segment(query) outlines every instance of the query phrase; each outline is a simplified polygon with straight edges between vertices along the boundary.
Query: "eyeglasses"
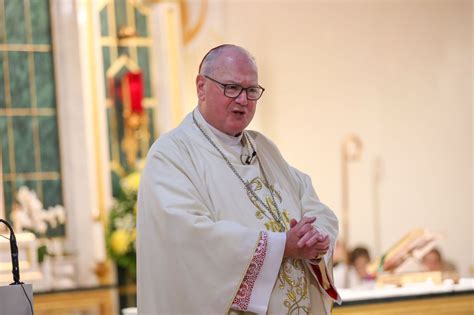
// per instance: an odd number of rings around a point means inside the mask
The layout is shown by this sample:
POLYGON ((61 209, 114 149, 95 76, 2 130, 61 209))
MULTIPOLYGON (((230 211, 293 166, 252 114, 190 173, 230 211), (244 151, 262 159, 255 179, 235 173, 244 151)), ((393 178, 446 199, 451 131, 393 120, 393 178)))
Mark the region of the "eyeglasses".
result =
POLYGON ((247 99, 250 100, 258 100, 262 95, 265 89, 264 88, 260 86, 243 88, 242 86, 235 84, 225 84, 218 81, 208 76, 204 75, 206 78, 220 85, 224 88, 224 95, 230 98, 237 98, 244 90, 246 91, 247 99))

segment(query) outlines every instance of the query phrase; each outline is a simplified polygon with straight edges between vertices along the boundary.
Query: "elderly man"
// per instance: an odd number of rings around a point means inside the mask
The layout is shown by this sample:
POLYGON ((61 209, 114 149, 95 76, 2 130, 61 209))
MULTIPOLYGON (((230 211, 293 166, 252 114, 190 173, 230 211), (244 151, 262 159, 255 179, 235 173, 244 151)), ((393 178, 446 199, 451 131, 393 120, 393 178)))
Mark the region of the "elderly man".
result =
POLYGON ((142 176, 138 199, 138 314, 238 314, 243 313, 274 314, 330 314, 333 300, 341 301, 332 283, 332 251, 338 232, 337 219, 331 210, 319 201, 308 176, 288 165, 274 144, 259 132, 245 130, 255 114, 257 101, 265 90, 258 83, 257 65, 253 57, 243 48, 232 45, 222 45, 211 50, 202 61, 196 81, 198 105, 175 130, 160 137, 150 149, 142 176))

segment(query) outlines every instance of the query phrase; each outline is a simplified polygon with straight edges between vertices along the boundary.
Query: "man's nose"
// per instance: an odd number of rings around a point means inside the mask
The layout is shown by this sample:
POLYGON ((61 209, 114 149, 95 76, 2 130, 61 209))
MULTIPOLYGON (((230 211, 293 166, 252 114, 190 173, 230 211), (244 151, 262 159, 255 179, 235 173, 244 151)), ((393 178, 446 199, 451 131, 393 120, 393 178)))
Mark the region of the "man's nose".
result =
POLYGON ((236 97, 235 102, 241 105, 247 105, 248 100, 247 99, 247 91, 243 89, 240 94, 236 97))

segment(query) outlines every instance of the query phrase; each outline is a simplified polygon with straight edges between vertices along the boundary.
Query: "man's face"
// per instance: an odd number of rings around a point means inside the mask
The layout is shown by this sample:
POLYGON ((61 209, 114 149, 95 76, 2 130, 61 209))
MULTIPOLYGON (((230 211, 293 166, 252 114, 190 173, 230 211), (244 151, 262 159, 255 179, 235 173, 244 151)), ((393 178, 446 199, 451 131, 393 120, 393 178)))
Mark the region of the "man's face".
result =
MULTIPOLYGON (((197 76, 196 83, 199 102, 199 108, 206 121, 215 128, 229 135, 235 136, 241 133, 250 123, 255 113, 257 100, 248 100, 246 91, 242 91, 238 97, 234 98, 230 98, 224 95, 224 87, 213 81, 208 79, 201 75, 197 76)), ((251 86, 258 86, 258 76, 256 66, 253 61, 243 54, 238 52, 224 52, 215 60, 212 72, 208 74, 208 76, 224 84, 237 84, 245 88, 251 86)))

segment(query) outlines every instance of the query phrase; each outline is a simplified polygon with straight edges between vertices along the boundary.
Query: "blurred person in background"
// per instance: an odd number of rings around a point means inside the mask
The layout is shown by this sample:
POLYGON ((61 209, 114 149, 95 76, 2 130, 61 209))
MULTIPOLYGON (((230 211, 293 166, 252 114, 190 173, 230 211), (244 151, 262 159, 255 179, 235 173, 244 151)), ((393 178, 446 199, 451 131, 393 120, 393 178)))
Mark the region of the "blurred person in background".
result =
POLYGON ((369 252, 367 248, 360 246, 362 247, 357 247, 353 249, 349 255, 349 263, 355 272, 359 283, 366 280, 372 280, 373 278, 367 273, 367 268, 370 262, 370 256, 369 252))
POLYGON ((444 260, 443 256, 438 248, 434 248, 430 251, 425 255, 424 255, 421 261, 423 270, 426 271, 432 271, 451 272, 455 272, 456 268, 454 264, 448 261, 444 260))
POLYGON ((368 249, 362 246, 358 246, 348 253, 343 241, 338 241, 335 252, 338 251, 337 257, 334 257, 334 261, 338 261, 334 268, 334 281, 337 288, 352 288, 365 287, 371 285, 372 281, 374 278, 368 273, 367 268, 370 262, 370 255, 368 249))

